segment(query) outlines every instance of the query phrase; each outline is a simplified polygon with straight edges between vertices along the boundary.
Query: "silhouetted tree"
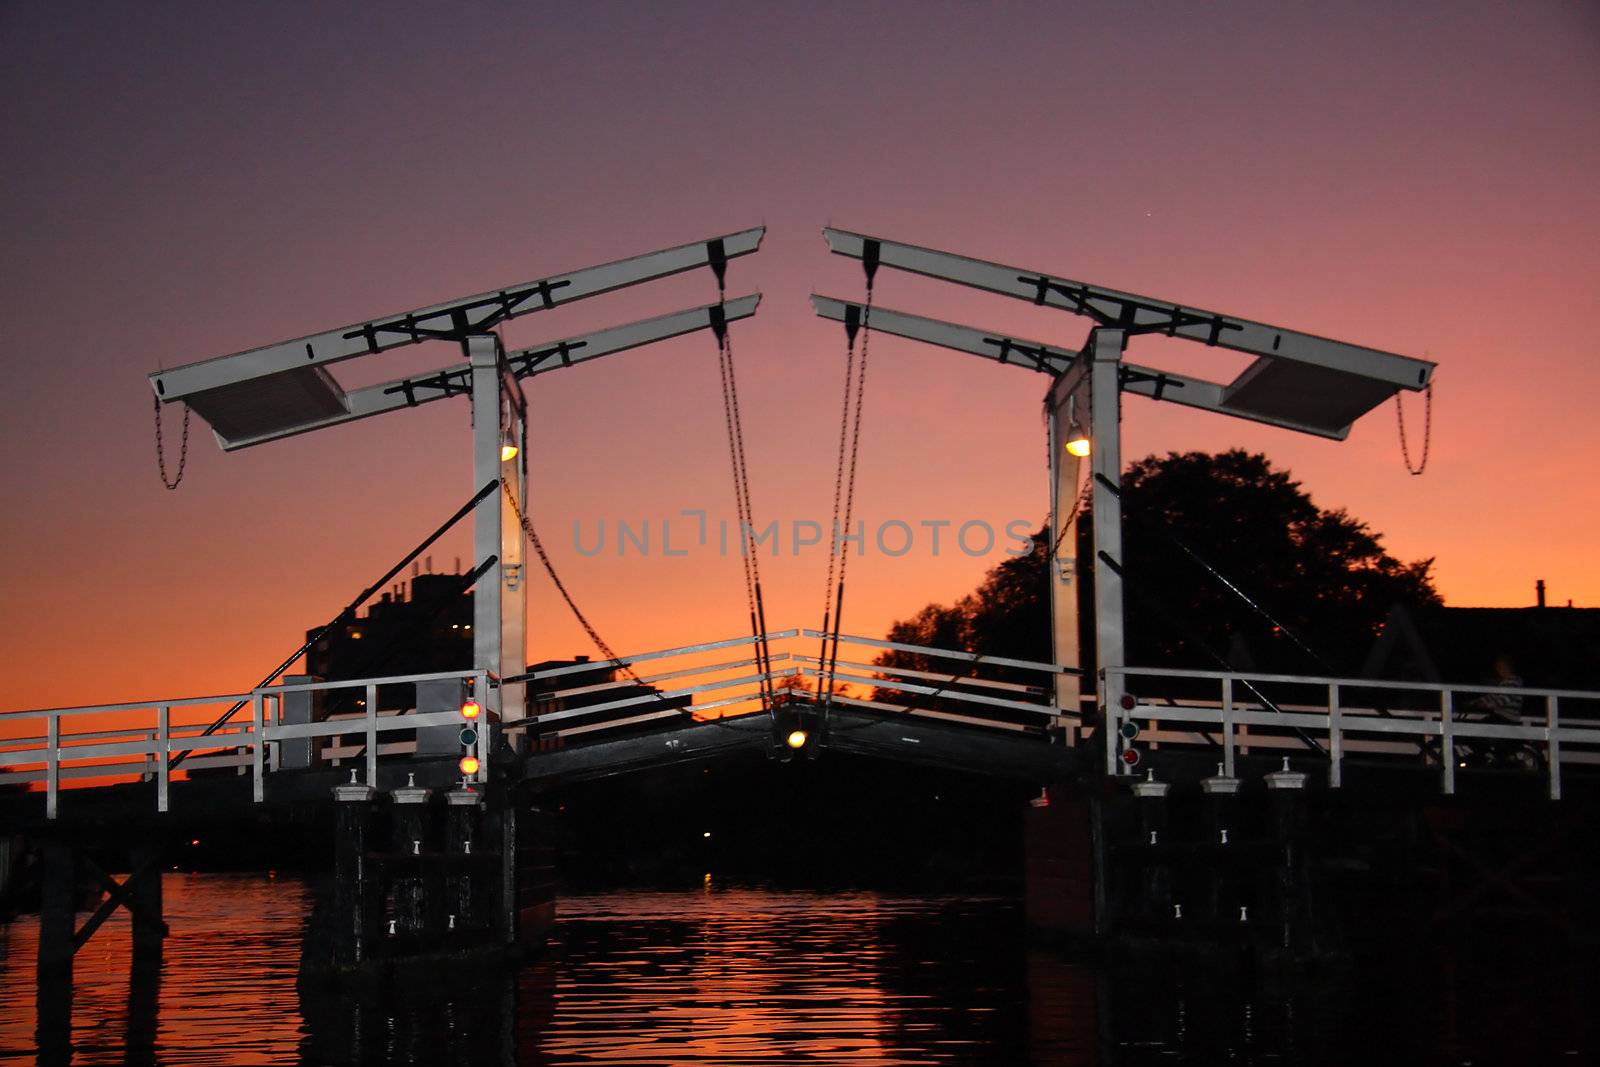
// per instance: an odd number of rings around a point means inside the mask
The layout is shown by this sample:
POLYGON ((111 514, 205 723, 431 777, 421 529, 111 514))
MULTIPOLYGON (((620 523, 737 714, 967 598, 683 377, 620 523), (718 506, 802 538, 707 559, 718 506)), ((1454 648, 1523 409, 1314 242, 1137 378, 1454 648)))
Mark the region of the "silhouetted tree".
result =
MULTIPOLYGON (((1322 510, 1287 472, 1273 468, 1265 456, 1234 450, 1215 455, 1197 452, 1145 457, 1128 468, 1123 480, 1124 550, 1129 662, 1140 664, 1215 669, 1224 663, 1261 670, 1350 673, 1357 668, 1393 603, 1438 604, 1429 559, 1404 563, 1384 552, 1379 535, 1341 509, 1322 510)), ((1029 556, 1009 559, 992 568, 977 591, 948 606, 932 604, 890 628, 889 640, 1040 660, 1050 659, 1045 532, 1039 531, 1029 556)), ((889 652, 878 663, 953 673, 951 662, 889 652)))

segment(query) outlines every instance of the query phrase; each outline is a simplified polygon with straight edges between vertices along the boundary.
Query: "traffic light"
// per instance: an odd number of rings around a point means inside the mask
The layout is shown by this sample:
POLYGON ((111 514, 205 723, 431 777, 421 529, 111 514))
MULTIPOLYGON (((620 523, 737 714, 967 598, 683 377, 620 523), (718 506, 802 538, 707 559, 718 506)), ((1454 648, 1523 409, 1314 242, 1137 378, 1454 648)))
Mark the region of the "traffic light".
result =
MULTIPOLYGON (((1133 719, 1125 719, 1118 726, 1120 751, 1119 758, 1126 768, 1132 769, 1140 762, 1142 752, 1133 745, 1141 733, 1141 726, 1133 719)), ((1123 697, 1124 707, 1131 707, 1135 702, 1129 697, 1123 697)))
POLYGON ((462 775, 469 778, 477 774, 481 766, 478 754, 480 721, 483 716, 483 707, 470 689, 463 694, 459 710, 463 721, 458 732, 458 741, 461 747, 462 753, 458 763, 458 768, 462 775))

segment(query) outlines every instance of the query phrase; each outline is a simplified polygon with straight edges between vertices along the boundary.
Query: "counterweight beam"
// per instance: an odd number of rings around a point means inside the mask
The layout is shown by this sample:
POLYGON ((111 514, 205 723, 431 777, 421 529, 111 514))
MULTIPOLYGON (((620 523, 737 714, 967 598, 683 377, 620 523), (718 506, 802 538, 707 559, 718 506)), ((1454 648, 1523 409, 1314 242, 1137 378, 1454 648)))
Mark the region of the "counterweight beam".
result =
POLYGON ((1034 271, 827 227, 823 233, 833 253, 862 260, 868 266, 898 269, 1087 316, 1100 327, 1121 329, 1125 335, 1160 334, 1246 353, 1258 357, 1232 382, 1220 387, 1220 408, 1231 414, 1341 439, 1355 420, 1402 389, 1417 391, 1427 386, 1436 364, 1217 312, 1034 271))

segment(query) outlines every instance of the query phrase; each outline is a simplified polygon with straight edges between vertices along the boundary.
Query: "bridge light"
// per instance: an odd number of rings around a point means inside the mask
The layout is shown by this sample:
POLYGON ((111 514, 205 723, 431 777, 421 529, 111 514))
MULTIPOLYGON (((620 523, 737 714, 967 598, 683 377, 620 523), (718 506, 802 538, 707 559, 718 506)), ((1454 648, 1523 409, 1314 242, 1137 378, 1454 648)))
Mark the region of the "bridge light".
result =
POLYGON ((1088 457, 1091 453, 1091 442, 1087 435, 1080 430, 1073 430, 1065 443, 1065 450, 1074 457, 1083 458, 1088 457))
POLYGON ((469 699, 462 703, 460 710, 462 717, 466 719, 471 720, 478 718, 481 713, 481 705, 474 699, 469 699))
POLYGON ((1121 751, 1120 758, 1124 764, 1130 768, 1137 765, 1141 758, 1138 750, 1133 748, 1129 748, 1121 751))
POLYGON ((502 462, 508 462, 515 458, 520 451, 517 445, 507 442, 501 445, 500 454, 500 458, 502 462))
POLYGON ((766 747, 767 757, 782 762, 790 761, 798 752, 811 759, 819 745, 812 743, 811 721, 801 710, 798 704, 780 704, 773 707, 766 747))
POLYGON ((467 755, 461 758, 458 763, 458 768, 463 775, 468 776, 475 775, 479 770, 481 765, 479 760, 475 756, 467 755))

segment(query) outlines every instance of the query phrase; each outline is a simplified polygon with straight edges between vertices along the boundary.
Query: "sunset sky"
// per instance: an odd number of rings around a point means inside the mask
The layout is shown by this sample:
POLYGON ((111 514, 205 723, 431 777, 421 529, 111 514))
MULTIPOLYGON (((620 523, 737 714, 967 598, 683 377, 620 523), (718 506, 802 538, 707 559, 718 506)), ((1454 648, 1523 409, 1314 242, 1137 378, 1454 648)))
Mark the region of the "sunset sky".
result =
MULTIPOLYGON (((1318 502, 1367 520, 1401 559, 1435 556, 1438 587, 1452 605, 1527 605, 1541 577, 1553 603, 1600 606, 1596 312, 1600 287, 1600 11, 1592 2, 1290 5, 1055 4, 0 4, 0 351, 10 395, 0 426, 0 709, 244 689, 465 500, 472 487, 466 402, 456 399, 225 456, 196 419, 187 476, 175 493, 157 480, 148 372, 763 223, 764 249, 731 265, 730 293, 765 292, 759 316, 734 326, 755 511, 760 522, 829 518, 844 332, 811 316, 809 291, 860 298, 860 265, 828 254, 819 228, 835 225, 1198 305, 1439 362, 1429 471, 1412 478, 1402 466, 1392 403, 1372 413, 1340 444, 1129 398, 1123 454, 1244 446, 1291 470, 1318 502)), ((738 560, 700 549, 680 558, 577 554, 571 527, 733 514, 713 343, 704 333, 531 381, 533 510, 568 584, 609 641, 623 652, 738 635, 745 611, 738 560)), ((1047 505, 1041 376, 880 336, 872 344, 858 499, 863 520, 1041 521, 1047 505)), ((846 630, 880 635, 892 620, 970 590, 1001 551, 976 559, 921 543, 900 559, 870 551, 852 562, 846 630)), ((1088 320, 886 271, 877 294, 884 305, 1079 347, 1088 320)), ((527 344, 714 300, 706 271, 517 320, 506 340, 527 344)), ((824 552, 763 560, 773 627, 821 622, 824 552)), ((532 575, 531 659, 594 652, 539 574, 532 575)), ((347 386, 450 363, 450 346, 420 346, 339 366, 347 386)), ((1134 359, 1229 378, 1242 363, 1189 343, 1138 341, 1134 359)), ((461 538, 433 552, 436 571, 469 554, 461 538)), ((167 408, 168 454, 175 457, 180 411, 167 408)), ((1408 395, 1408 419, 1421 440, 1421 398, 1408 395)))

